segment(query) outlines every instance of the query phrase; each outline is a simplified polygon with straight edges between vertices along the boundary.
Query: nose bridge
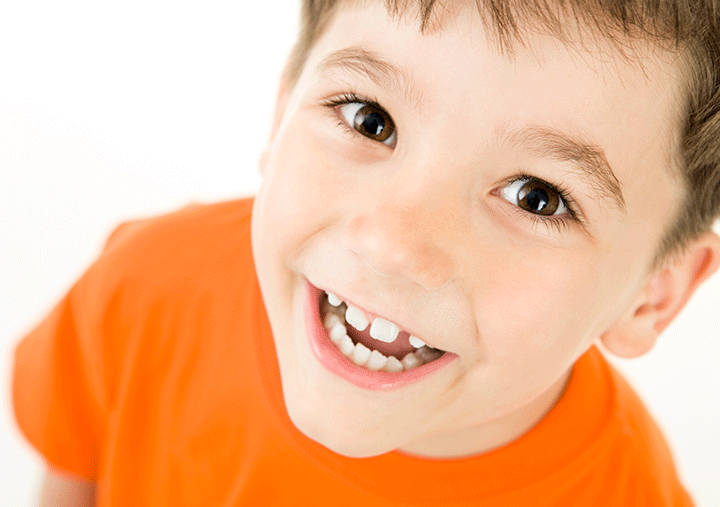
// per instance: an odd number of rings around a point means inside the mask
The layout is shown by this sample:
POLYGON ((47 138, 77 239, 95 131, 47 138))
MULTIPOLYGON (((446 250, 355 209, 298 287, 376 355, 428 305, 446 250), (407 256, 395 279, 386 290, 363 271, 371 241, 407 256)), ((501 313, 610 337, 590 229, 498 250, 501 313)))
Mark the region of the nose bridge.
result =
POLYGON ((382 276, 400 276, 410 279, 427 289, 437 289, 455 277, 455 265, 452 249, 452 227, 455 222, 452 218, 452 201, 434 184, 419 184, 413 185, 384 185, 382 191, 375 193, 367 206, 352 215, 346 225, 343 238, 346 247, 361 257, 374 271, 382 276))

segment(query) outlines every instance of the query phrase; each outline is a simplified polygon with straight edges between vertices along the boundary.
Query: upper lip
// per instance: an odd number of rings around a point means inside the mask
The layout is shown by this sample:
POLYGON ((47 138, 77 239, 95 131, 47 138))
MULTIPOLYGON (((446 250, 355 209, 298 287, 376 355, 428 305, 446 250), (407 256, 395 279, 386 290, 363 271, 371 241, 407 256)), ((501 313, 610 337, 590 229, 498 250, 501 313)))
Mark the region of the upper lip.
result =
POLYGON ((400 305, 381 305, 384 309, 379 311, 375 302, 376 306, 363 304, 363 301, 370 298, 362 298, 346 297, 346 292, 339 290, 335 290, 318 285, 313 284, 319 289, 326 292, 331 292, 336 295, 344 302, 357 307, 361 309, 368 314, 375 316, 380 317, 396 324, 399 328, 420 339, 430 347, 437 348, 432 343, 432 339, 428 340, 426 335, 422 333, 417 333, 412 326, 408 326, 406 321, 402 318, 398 319, 392 316, 402 313, 392 310, 400 305))

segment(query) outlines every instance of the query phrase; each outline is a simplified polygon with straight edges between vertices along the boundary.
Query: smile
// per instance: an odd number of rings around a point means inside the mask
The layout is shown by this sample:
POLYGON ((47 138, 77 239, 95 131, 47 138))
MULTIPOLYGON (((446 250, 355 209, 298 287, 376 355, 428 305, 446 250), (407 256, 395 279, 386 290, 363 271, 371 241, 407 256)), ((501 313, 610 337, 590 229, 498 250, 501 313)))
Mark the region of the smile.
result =
POLYGON ((361 309, 340 299, 336 296, 307 283, 305 320, 310 342, 314 353, 326 369, 362 388, 376 390, 397 388, 414 382, 445 366, 458 356, 450 353, 431 347, 390 321, 381 317, 369 315, 361 309))

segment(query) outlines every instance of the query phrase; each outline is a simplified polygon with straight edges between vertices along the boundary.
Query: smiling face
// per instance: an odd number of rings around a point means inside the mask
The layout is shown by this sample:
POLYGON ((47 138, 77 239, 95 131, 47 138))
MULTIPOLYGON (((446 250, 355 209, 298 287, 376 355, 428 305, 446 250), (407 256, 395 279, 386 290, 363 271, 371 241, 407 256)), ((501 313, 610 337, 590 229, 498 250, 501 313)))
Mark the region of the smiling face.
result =
MULTIPOLYGON (((575 360, 628 313, 647 282, 649 264, 681 196, 671 170, 679 141, 680 70, 669 55, 647 52, 643 66, 629 63, 601 42, 581 48, 565 45, 548 36, 536 35, 509 60, 488 44, 474 6, 447 13, 438 28, 422 35, 415 22, 390 18, 383 7, 367 5, 341 9, 313 48, 296 85, 281 98, 279 122, 270 144, 253 216, 253 252, 279 358, 285 401, 291 419, 303 433, 334 451, 351 456, 373 456, 396 449, 423 456, 450 457, 472 455, 509 442, 527 431, 551 408, 561 394, 575 360), (325 290, 370 319, 383 318, 402 330, 393 350, 378 343, 379 351, 402 358, 411 348, 408 334, 426 342, 430 363, 422 368, 371 372, 369 366, 355 366, 330 340, 321 323, 327 308, 325 290)), ((352 331, 353 342, 373 343, 367 336, 352 331)))

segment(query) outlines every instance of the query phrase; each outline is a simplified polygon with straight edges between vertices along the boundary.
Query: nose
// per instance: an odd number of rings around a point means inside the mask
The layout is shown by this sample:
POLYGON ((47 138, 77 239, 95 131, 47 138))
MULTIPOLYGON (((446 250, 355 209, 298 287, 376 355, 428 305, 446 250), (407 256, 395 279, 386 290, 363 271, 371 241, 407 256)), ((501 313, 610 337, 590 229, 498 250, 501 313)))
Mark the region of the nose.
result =
POLYGON ((342 242, 343 246, 363 259, 366 264, 379 275, 386 277, 403 277, 412 281, 429 290, 437 289, 445 285, 455 277, 455 265, 451 252, 452 242, 450 241, 451 225, 448 221, 448 213, 443 213, 435 207, 416 203, 385 202, 365 209, 353 215, 344 228, 342 242))

